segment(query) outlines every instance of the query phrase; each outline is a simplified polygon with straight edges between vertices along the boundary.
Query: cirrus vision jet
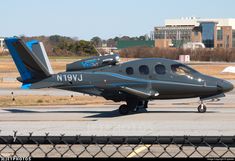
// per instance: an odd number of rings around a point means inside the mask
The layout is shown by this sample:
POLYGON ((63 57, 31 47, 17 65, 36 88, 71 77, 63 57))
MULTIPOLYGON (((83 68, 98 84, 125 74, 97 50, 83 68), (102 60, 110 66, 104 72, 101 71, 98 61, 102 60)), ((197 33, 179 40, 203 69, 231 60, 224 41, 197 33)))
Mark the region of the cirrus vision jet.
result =
POLYGON ((78 92, 91 95, 104 97, 105 99, 114 101, 115 102, 126 102, 126 104, 120 105, 119 110, 120 114, 125 115, 138 110, 141 108, 148 109, 148 101, 155 100, 182 99, 187 98, 200 98, 201 102, 198 108, 197 107, 199 113, 205 113, 207 109, 204 103, 206 101, 223 97, 225 93, 230 91, 234 88, 232 84, 224 80, 202 74, 188 66, 172 60, 157 58, 150 58, 131 61, 124 63, 119 63, 120 58, 117 54, 93 57, 91 58, 80 60, 71 64, 67 64, 66 71, 60 73, 54 74, 50 64, 44 47, 42 43, 34 40, 26 43, 19 38, 14 37, 12 38, 6 38, 5 42, 14 61, 21 76, 16 79, 22 83, 22 89, 30 89, 53 88, 78 92))

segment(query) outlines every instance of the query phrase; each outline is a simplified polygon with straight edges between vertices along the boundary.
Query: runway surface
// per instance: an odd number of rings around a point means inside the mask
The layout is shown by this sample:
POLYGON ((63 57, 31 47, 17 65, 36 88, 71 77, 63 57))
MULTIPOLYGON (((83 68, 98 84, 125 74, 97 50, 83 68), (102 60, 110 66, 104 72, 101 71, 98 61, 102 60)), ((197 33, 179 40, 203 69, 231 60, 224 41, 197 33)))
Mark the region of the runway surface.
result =
POLYGON ((207 104, 208 112, 204 114, 197 113, 197 99, 164 101, 155 101, 150 103, 148 112, 143 111, 126 116, 120 116, 117 110, 120 104, 93 105, 87 106, 83 105, 71 106, 58 106, 36 107, 22 107, 0 108, 0 135, 12 135, 14 131, 18 131, 16 135, 27 135, 31 132, 35 135, 45 135, 45 133, 49 133, 51 135, 58 135, 62 134, 69 135, 79 135, 88 136, 92 135, 101 136, 155 136, 162 135, 171 136, 194 135, 209 135, 213 136, 222 135, 235 135, 235 107, 234 92, 232 92, 219 102, 212 102, 207 104))

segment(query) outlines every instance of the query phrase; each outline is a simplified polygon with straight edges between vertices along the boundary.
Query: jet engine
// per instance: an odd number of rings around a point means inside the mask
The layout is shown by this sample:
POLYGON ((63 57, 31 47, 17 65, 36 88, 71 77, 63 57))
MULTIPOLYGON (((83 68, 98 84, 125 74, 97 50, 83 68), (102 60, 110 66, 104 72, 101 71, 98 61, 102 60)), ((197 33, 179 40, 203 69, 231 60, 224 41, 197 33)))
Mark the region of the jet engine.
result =
POLYGON ((67 64, 66 69, 66 71, 76 71, 85 70, 89 69, 98 68, 110 65, 115 65, 120 62, 120 56, 118 54, 114 54, 112 55, 108 55, 92 57, 92 58, 85 59, 69 64, 67 64))

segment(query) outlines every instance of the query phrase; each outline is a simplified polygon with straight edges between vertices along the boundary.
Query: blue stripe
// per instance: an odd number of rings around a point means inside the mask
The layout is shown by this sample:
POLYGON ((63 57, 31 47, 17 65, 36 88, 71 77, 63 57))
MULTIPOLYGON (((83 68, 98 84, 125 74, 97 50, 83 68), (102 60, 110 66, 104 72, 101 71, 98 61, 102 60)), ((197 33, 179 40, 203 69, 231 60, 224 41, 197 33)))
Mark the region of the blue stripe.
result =
POLYGON ((144 83, 110 83, 112 84, 108 84, 108 86, 118 87, 122 86, 135 85, 140 85, 144 83))
MULTIPOLYGON (((126 86, 131 85, 139 85, 144 83, 110 83, 112 84, 107 84, 107 86, 114 87, 126 86)), ((81 88, 94 88, 97 86, 93 85, 81 85, 79 86, 76 85, 72 86, 67 86, 71 88, 71 87, 74 88, 72 87, 81 88)))
POLYGON ((40 42, 36 40, 33 40, 28 42, 27 41, 26 46, 32 51, 33 51, 32 47, 34 44, 38 44, 40 42))
POLYGON ((15 43, 20 40, 17 38, 6 38, 5 41, 6 44, 13 59, 20 74, 23 81, 32 79, 32 75, 30 71, 27 69, 19 55, 16 49, 13 45, 13 43, 15 43))
POLYGON ((23 84, 21 87, 21 89, 30 89, 30 88, 32 84, 23 84))

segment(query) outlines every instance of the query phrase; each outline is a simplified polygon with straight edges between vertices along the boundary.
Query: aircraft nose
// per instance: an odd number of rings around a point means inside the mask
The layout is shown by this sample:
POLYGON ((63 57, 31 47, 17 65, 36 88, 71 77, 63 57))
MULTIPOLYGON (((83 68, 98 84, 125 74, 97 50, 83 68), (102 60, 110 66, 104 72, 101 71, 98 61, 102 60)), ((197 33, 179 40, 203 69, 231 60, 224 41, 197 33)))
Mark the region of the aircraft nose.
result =
POLYGON ((221 81, 218 85, 218 89, 219 88, 225 93, 233 90, 234 88, 233 84, 227 81, 223 81, 225 80, 221 81))

